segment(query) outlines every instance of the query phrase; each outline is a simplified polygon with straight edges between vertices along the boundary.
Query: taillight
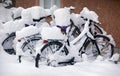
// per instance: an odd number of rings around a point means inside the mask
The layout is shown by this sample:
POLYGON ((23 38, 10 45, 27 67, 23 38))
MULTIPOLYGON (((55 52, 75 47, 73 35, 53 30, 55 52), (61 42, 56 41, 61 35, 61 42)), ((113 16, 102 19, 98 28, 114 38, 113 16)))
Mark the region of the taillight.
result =
POLYGON ((18 38, 18 42, 21 42, 20 38, 19 40, 18 38))
POLYGON ((48 41, 47 40, 43 40, 43 43, 47 43, 48 41))

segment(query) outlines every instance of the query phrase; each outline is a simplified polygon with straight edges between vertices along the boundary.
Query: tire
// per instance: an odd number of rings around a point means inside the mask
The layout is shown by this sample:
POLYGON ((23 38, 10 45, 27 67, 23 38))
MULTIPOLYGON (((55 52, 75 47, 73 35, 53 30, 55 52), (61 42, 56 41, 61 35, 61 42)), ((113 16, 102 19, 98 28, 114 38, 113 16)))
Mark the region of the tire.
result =
POLYGON ((31 49, 27 46, 29 45, 33 47, 31 48, 34 48, 34 44, 39 40, 41 39, 39 38, 34 38, 32 39, 31 37, 30 41, 26 42, 23 43, 21 47, 24 53, 25 52, 27 51, 25 50, 31 49), (33 44, 30 44, 31 43, 33 44))
POLYGON ((93 40, 89 38, 87 38, 83 45, 83 47, 79 50, 81 50, 89 56, 91 56, 88 58, 92 57, 90 58, 95 58, 99 55, 103 56, 104 58, 108 58, 112 57, 112 56, 114 52, 114 44, 113 46, 110 42, 110 40, 107 36, 103 35, 96 35, 95 38, 95 40, 93 40), (101 43, 100 41, 101 39, 101 43), (83 48, 85 49, 82 49, 83 48))
POLYGON ((101 26, 95 25, 94 24, 96 33, 103 34, 103 30, 99 27, 101 26))
POLYGON ((93 60, 99 55, 100 55, 100 53, 98 47, 96 45, 95 41, 89 38, 89 37, 87 38, 86 38, 85 42, 84 42, 82 47, 81 47, 79 51, 81 56, 82 56, 83 52, 84 53, 88 56, 88 59, 93 60))
POLYGON ((108 58, 112 57, 112 56, 114 52, 114 45, 110 43, 110 38, 104 35, 96 35, 95 38, 95 40, 100 51, 100 56, 101 54, 104 58, 108 58))
MULTIPOLYGON (((41 61, 48 61, 49 59, 48 55, 50 54, 51 56, 53 54, 60 49, 63 45, 61 42, 55 41, 51 41, 53 42, 49 42, 44 46, 43 47, 41 50, 41 58, 40 56, 41 61)), ((61 56, 65 55, 69 55, 67 54, 69 53, 67 48, 64 46, 63 50, 61 51, 59 55, 63 55, 61 56)))
POLYGON ((16 37, 15 32, 11 33, 2 43, 3 49, 6 50, 4 51, 11 55, 14 54, 15 56, 16 52, 15 49, 13 47, 13 41, 15 38, 16 37))

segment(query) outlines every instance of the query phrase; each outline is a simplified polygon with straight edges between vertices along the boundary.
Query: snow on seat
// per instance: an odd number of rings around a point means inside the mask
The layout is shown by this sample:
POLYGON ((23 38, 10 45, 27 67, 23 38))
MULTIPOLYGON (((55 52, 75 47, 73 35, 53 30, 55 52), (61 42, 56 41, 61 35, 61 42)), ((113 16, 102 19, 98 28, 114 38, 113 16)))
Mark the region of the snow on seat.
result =
POLYGON ((20 39, 21 38, 22 38, 36 34, 38 34, 40 31, 41 30, 34 26, 28 26, 30 27, 26 27, 21 30, 22 31, 17 31, 16 34, 16 38, 20 39))
POLYGON ((55 21, 56 25, 62 26, 66 26, 70 25, 70 18, 71 16, 69 10, 65 9, 66 8, 63 8, 55 10, 54 14, 55 18, 55 21))
POLYGON ((61 33, 61 30, 59 28, 55 27, 44 27, 43 29, 42 27, 41 35, 43 40, 53 39, 54 40, 62 40, 66 37, 61 33))

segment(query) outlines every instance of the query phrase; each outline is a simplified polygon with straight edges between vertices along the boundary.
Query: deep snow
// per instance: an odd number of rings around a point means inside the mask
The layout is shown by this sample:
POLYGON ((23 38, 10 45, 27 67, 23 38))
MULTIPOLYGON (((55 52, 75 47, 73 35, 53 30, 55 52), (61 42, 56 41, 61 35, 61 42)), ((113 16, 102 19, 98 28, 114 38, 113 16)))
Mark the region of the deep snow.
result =
POLYGON ((65 66, 61 67, 53 67, 44 65, 40 65, 39 68, 35 68, 34 65, 34 61, 29 59, 28 61, 28 59, 24 59, 21 64, 17 62, 17 57, 13 55, 9 55, 2 50, 0 50, 0 76, 119 76, 120 68, 120 63, 116 64, 112 63, 114 62, 107 61, 103 61, 99 58, 96 60, 92 62, 90 62, 86 61, 77 63, 74 65, 65 66))

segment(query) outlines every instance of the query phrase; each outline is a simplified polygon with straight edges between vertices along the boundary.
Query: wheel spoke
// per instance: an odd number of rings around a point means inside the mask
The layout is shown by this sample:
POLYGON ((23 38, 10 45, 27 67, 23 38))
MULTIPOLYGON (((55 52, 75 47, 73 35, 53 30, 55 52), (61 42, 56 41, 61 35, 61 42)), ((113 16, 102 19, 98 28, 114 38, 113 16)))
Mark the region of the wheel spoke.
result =
MULTIPOLYGON (((51 58, 53 55, 54 57, 54 53, 55 55, 57 51, 59 51, 59 50, 62 46, 63 44, 60 42, 53 42, 55 41, 47 43, 41 50, 41 54, 43 58, 44 56, 45 60, 44 61, 50 60, 48 59, 51 58)), ((60 56, 65 55, 67 54, 65 54, 66 52, 64 51, 67 51, 66 48, 67 47, 63 48, 64 49, 60 52, 59 53, 58 55, 62 55, 60 56)))
POLYGON ((111 55, 112 55, 114 50, 112 49, 110 43, 109 44, 110 39, 107 37, 103 35, 100 35, 96 36, 96 41, 100 51, 101 55, 105 58, 111 57, 111 55))

